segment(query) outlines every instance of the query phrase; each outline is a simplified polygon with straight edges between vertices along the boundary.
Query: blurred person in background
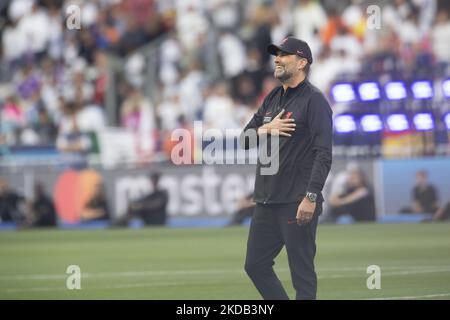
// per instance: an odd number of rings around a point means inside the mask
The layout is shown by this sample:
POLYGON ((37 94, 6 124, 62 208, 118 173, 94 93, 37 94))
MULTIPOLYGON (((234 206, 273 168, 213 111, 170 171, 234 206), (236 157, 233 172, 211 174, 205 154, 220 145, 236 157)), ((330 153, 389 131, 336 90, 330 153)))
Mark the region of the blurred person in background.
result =
POLYGON ((81 221, 107 220, 111 219, 110 218, 110 211, 105 192, 103 183, 100 181, 95 184, 93 195, 86 205, 82 210, 80 214, 81 221))
POLYGON ((436 58, 438 67, 436 69, 442 72, 449 66, 450 60, 450 43, 449 39, 450 31, 450 25, 449 12, 442 10, 437 13, 434 26, 431 32, 431 38, 433 51, 436 58))
POLYGON ((153 187, 153 191, 138 199, 130 202, 126 214, 112 223, 113 226, 118 227, 126 227, 133 218, 140 218, 146 226, 164 226, 167 221, 167 207, 169 199, 168 192, 160 187, 159 183, 160 177, 160 173, 152 173, 149 178, 153 187))
POLYGON ((155 127, 155 119, 154 108, 150 100, 143 95, 140 90, 136 85, 129 84, 128 89, 128 93, 126 98, 120 107, 121 121, 122 126, 133 131, 138 132, 144 131, 149 132, 155 127))
POLYGON ((356 222, 369 221, 376 221, 375 202, 372 188, 369 184, 362 169, 354 165, 348 167, 345 181, 344 188, 337 189, 335 193, 331 193, 329 201, 330 207, 330 213, 329 218, 334 221, 340 216, 345 215, 350 215, 356 222))
POLYGON ((270 15, 271 32, 271 36, 272 42, 277 43, 281 42, 284 38, 292 33, 293 28, 294 20, 291 7, 291 0, 275 0, 273 3, 273 9, 270 15))
POLYGON ((235 107, 234 103, 230 96, 227 82, 219 82, 213 86, 211 93, 206 99, 204 109, 203 118, 205 126, 205 129, 211 128, 218 129, 224 131, 227 129, 232 129, 237 128, 238 125, 236 120, 234 111, 235 107))
POLYGON ((37 121, 33 124, 32 128, 37 135, 38 139, 40 145, 50 145, 54 143, 56 139, 58 130, 56 126, 48 113, 47 109, 43 108, 38 108, 38 117, 37 121))
POLYGON ((255 104, 259 94, 263 88, 264 78, 266 77, 273 79, 268 70, 264 69, 262 65, 261 53, 253 45, 247 48, 247 57, 245 67, 240 73, 231 79, 231 90, 233 98, 247 105, 253 105, 255 104))
POLYGON ((52 227, 57 225, 57 217, 55 208, 51 197, 47 195, 43 183, 37 182, 34 186, 34 194, 33 199, 27 201, 25 219, 22 227, 28 228, 35 227, 52 227))
POLYGON ((336 172, 336 170, 332 171, 327 181, 325 193, 326 193, 326 198, 328 199, 328 203, 324 207, 324 213, 320 222, 321 223, 326 223, 330 222, 335 223, 336 217, 331 215, 329 201, 330 197, 338 197, 345 192, 349 173, 353 168, 358 167, 357 163, 351 162, 347 164, 345 169, 336 172))
POLYGON ((412 200, 412 206, 401 209, 401 213, 426 213, 431 214, 435 213, 438 209, 438 194, 435 186, 428 182, 428 172, 425 170, 420 170, 416 172, 416 183, 412 190, 411 194, 412 200))
MULTIPOLYGON (((262 2, 257 5, 255 9, 251 14, 249 18, 249 21, 252 29, 249 37, 246 41, 256 47, 259 52, 265 52, 268 43, 272 42, 271 30, 272 18, 272 11, 271 4, 267 2, 262 2)), ((261 54, 261 65, 265 68, 271 60, 270 56, 265 54, 261 54)))
POLYGON ((318 55, 321 51, 321 45, 319 33, 327 26, 327 20, 328 20, 326 12, 319 1, 309 0, 297 0, 292 13, 294 23, 294 36, 307 42, 311 47, 311 51, 318 55))
POLYGON ((209 21, 203 10, 203 4, 198 1, 188 1, 184 2, 180 1, 177 3, 176 24, 176 31, 182 48, 188 52, 193 52, 200 49, 202 45, 210 25, 209 21))
POLYGON ((20 142, 20 135, 21 131, 26 124, 26 116, 18 97, 13 94, 11 94, 6 97, 4 104, 1 106, 0 123, 0 133, 2 134, 5 144, 13 145, 17 143, 18 145, 20 142))
POLYGON ((247 57, 245 48, 244 44, 240 38, 234 34, 230 32, 222 32, 218 40, 218 49, 219 55, 221 59, 221 65, 225 79, 229 79, 236 76, 243 71, 247 63, 247 57))
POLYGON ((21 209, 21 204, 24 204, 25 198, 10 188, 7 180, 1 177, 0 178, 0 216, 1 222, 14 222, 20 224, 23 219, 23 213, 21 209))
POLYGON ((125 100, 122 104, 120 109, 121 115, 121 122, 123 127, 133 132, 138 140, 138 152, 140 155, 140 159, 144 161, 150 160, 157 146, 156 139, 157 139, 156 112, 155 108, 151 100, 147 97, 143 95, 137 83, 129 86, 130 89, 125 100))
POLYGON ((187 121, 192 122, 201 118, 202 112, 202 107, 204 104, 204 92, 207 82, 207 76, 204 70, 204 65, 197 59, 190 61, 183 75, 181 76, 177 90, 180 96, 180 102, 183 110, 183 114, 187 121))
POLYGON ((440 207, 434 214, 431 219, 433 220, 431 221, 439 222, 446 221, 450 219, 450 202, 447 202, 444 206, 440 207))
POLYGON ((256 204, 253 200, 253 193, 251 193, 240 199, 237 205, 237 209, 236 212, 234 212, 232 217, 230 221, 226 226, 230 226, 241 225, 246 219, 251 217, 253 214, 256 204))
POLYGON ((183 108, 180 100, 180 96, 178 92, 174 90, 173 92, 167 93, 165 99, 159 104, 157 106, 156 110, 157 116, 160 121, 160 128, 163 132, 163 133, 168 135, 169 137, 173 130, 179 127, 179 120, 181 116, 184 116, 183 112, 183 108))
POLYGON ((91 142, 87 134, 81 131, 79 123, 78 115, 80 108, 75 102, 67 102, 62 105, 63 111, 63 117, 60 123, 56 144, 57 149, 61 154, 63 158, 63 168, 72 168, 81 169, 87 167, 87 161, 86 157, 91 146, 91 142))

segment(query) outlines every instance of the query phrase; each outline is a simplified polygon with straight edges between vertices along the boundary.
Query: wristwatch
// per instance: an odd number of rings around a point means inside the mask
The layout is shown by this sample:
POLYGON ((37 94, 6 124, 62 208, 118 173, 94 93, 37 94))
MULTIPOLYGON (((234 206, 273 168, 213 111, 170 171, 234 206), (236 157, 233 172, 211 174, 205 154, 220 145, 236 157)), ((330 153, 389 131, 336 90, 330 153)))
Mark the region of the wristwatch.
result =
POLYGON ((306 195, 306 197, 310 202, 315 203, 317 199, 317 194, 315 193, 307 192, 306 195))

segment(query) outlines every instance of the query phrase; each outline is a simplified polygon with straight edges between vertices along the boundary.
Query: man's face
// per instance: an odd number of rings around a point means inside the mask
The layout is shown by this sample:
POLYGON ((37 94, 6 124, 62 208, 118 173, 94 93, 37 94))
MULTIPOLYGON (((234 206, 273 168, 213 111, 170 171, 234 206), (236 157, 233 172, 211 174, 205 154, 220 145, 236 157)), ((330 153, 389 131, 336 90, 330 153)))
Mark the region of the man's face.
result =
POLYGON ((425 186, 427 183, 427 174, 423 172, 418 172, 416 175, 416 184, 421 186, 425 186))
POLYGON ((307 59, 300 58, 296 55, 287 53, 285 52, 279 51, 275 58, 275 66, 274 77, 283 82, 289 80, 295 73, 299 72, 299 70, 303 68, 305 64, 303 60, 307 59))
POLYGON ((349 186, 354 187, 358 187, 363 186, 362 176, 361 175, 360 171, 356 170, 353 170, 349 172, 348 178, 348 182, 349 186))

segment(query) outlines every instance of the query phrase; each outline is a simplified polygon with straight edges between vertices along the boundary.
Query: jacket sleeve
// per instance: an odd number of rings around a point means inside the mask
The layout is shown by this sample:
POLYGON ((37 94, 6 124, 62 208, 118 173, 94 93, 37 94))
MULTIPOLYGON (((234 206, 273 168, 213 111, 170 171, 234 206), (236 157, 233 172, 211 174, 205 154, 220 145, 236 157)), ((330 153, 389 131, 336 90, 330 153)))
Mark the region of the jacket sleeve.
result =
POLYGON ((322 190, 331 167, 332 159, 332 137, 333 133, 332 112, 330 105, 323 94, 316 92, 311 97, 308 108, 308 121, 312 136, 312 144, 314 160, 310 180, 306 191, 319 194, 322 190))
POLYGON ((267 96, 262 105, 247 124, 240 135, 239 140, 239 145, 244 149, 249 149, 258 146, 259 138, 257 132, 258 128, 263 125, 264 113, 267 107, 267 96))

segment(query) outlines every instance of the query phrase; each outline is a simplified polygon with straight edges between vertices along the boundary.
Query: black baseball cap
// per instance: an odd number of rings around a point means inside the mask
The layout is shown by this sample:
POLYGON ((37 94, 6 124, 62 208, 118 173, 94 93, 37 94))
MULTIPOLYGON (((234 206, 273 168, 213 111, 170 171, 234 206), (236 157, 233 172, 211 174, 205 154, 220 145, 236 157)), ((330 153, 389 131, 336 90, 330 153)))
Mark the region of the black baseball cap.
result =
POLYGON ((281 43, 280 45, 270 44, 267 48, 267 52, 272 55, 277 55, 279 50, 291 54, 295 54, 303 58, 307 59, 308 63, 311 64, 313 63, 312 54, 309 45, 305 41, 291 37, 286 37, 281 43))

